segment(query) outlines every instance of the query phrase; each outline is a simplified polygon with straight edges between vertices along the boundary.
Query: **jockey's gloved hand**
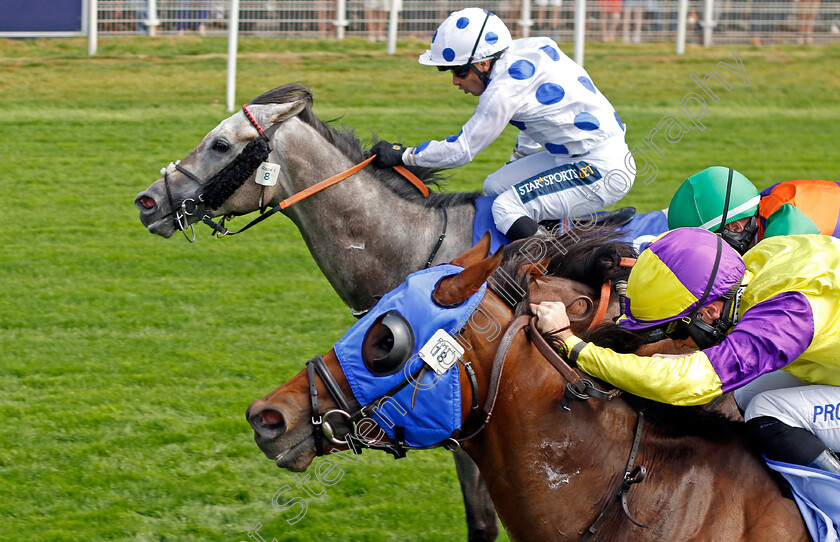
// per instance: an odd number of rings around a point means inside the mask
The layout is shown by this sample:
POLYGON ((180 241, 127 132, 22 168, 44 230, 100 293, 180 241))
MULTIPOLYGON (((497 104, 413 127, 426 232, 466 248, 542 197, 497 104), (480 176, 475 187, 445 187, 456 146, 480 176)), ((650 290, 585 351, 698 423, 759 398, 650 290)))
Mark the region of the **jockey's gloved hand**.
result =
POLYGON ((380 167, 390 167, 404 164, 402 159, 402 155, 405 149, 401 144, 381 140, 371 147, 371 153, 378 155, 373 161, 373 165, 380 167))

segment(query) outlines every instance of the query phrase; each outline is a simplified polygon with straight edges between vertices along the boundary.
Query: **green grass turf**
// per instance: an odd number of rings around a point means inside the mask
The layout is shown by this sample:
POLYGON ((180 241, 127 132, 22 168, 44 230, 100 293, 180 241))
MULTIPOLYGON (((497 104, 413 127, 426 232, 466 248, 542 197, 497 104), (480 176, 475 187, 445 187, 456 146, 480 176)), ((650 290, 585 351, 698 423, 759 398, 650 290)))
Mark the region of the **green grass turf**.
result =
MULTIPOLYGON (((131 200, 158 176, 158 168, 184 155, 224 117, 226 40, 185 37, 176 39, 102 39, 97 58, 87 58, 85 40, 0 40, 0 185, 4 202, 0 251, 0 540, 246 540, 244 525, 261 523, 265 540, 464 540, 466 531, 453 463, 445 451, 417 452, 398 462, 369 451, 356 463, 336 459, 345 475, 325 491, 320 501, 307 496, 288 472, 276 469, 255 446, 243 415, 246 406, 295 374, 313 354, 326 351, 354 321, 315 266, 292 222, 279 217, 237 238, 212 241, 204 230, 195 246, 178 237, 166 241, 144 232, 131 200), (300 509, 280 513, 271 507, 271 497, 285 485, 284 499, 307 498, 308 514, 294 526, 286 522, 300 509)), ((738 48, 750 86, 716 64, 733 61, 731 48, 690 48, 684 57, 673 56, 671 45, 622 46, 594 44, 587 47, 587 69, 627 123, 629 145, 639 145, 661 119, 678 113, 676 104, 697 87, 688 76, 718 70, 733 84, 730 91, 713 86, 721 101, 708 104, 703 132, 692 126, 678 144, 657 139, 664 156, 652 156, 659 171, 653 183, 638 183, 624 201, 646 211, 664 207, 681 179, 711 164, 731 165, 763 187, 792 177, 838 179, 840 47, 738 48)), ((239 104, 277 85, 300 80, 313 88, 316 114, 351 126, 368 143, 373 134, 410 144, 457 133, 477 101, 454 90, 448 76, 415 64, 424 42, 402 43, 394 57, 367 41, 298 41, 242 39, 237 94, 239 104)), ((506 161, 516 134, 510 129, 470 165, 452 172, 447 190, 479 190, 484 176, 506 161)))

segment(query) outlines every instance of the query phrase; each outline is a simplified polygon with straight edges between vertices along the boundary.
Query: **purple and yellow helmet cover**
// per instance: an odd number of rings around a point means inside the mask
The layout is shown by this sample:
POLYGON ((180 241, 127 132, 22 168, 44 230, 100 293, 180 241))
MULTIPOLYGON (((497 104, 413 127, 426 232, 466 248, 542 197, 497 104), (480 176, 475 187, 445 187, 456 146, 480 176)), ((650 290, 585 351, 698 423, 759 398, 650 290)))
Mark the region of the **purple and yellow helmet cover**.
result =
MULTIPOLYGON (((632 270, 628 282, 626 304, 626 315, 619 319, 618 324, 628 329, 641 329, 655 326, 684 317, 696 309, 710 280, 718 249, 718 236, 712 232, 698 228, 679 228, 660 235, 642 252, 632 270)), ((707 304, 721 297, 744 276, 746 266, 739 254, 724 241, 721 245, 721 258, 713 285, 704 303, 707 304)))

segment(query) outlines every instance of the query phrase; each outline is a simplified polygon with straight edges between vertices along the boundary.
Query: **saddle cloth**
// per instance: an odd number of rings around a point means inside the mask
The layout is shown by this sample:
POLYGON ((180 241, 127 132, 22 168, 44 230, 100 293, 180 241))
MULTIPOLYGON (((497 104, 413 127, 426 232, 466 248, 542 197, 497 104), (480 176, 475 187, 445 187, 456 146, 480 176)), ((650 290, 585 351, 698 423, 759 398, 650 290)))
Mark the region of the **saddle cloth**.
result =
MULTIPOLYGON (((630 243, 640 252, 658 235, 668 231, 667 220, 667 213, 663 211, 655 211, 634 216, 628 223, 618 229, 624 233, 620 240, 630 243)), ((478 242, 485 232, 490 230, 492 235, 491 252, 510 242, 507 237, 496 229, 491 210, 494 197, 484 196, 476 199, 476 212, 473 231, 473 245, 478 242)))
POLYGON ((765 461, 771 469, 780 473, 789 483, 795 500, 812 537, 815 542, 840 542, 840 476, 820 470, 798 465, 770 460, 765 457, 765 461))

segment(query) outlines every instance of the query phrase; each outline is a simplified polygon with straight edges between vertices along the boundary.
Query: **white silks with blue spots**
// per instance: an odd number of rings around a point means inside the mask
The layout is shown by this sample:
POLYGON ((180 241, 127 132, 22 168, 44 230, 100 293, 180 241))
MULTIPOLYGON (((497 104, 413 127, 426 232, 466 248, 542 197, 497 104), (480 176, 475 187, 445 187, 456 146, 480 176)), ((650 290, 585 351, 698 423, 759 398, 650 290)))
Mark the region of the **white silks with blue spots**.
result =
POLYGON ((493 65, 485 90, 480 95, 475 112, 457 134, 406 149, 402 159, 408 164, 429 167, 451 168, 467 164, 495 140, 509 124, 520 130, 510 162, 486 178, 483 189, 487 196, 497 196, 493 208, 493 216, 497 229, 505 234, 519 217, 528 217, 536 221, 568 219, 587 215, 615 203, 628 193, 635 179, 635 164, 624 137, 626 127, 608 100, 595 85, 588 73, 560 50, 554 41, 544 37, 516 39, 493 65))
MULTIPOLYGON (((404 156, 406 164, 448 168, 464 165, 492 143, 510 123, 520 130, 514 157, 529 155, 543 148, 555 155, 583 155, 614 136, 623 139, 624 125, 605 96, 599 91, 586 71, 563 53, 552 39, 543 37, 515 39, 506 52, 494 64, 486 88, 480 96, 476 111, 459 132, 440 141, 429 141, 408 149, 404 156)), ((482 21, 477 19, 469 23, 480 25, 482 21)))
MULTIPOLYGON (((454 335, 462 329, 483 298, 486 291, 486 283, 462 304, 449 308, 438 305, 433 299, 434 290, 440 280, 464 270, 458 266, 447 264, 419 271, 409 275, 404 283, 386 295, 333 346, 335 352, 352 392, 361 405, 366 406, 384 395, 403 382, 424 363, 416 354, 439 329, 454 335), (373 375, 365 364, 362 348, 367 332, 380 317, 394 310, 410 324, 414 339, 411 359, 393 374, 382 376, 373 375)), ((459 368, 457 363, 441 375, 428 371, 419 383, 411 383, 382 403, 382 407, 373 412, 372 418, 392 440, 395 436, 394 426, 404 427, 404 440, 409 446, 420 447, 436 444, 450 437, 461 425, 461 401, 459 368), (415 384, 418 388, 415 407, 410 406, 415 384)))

